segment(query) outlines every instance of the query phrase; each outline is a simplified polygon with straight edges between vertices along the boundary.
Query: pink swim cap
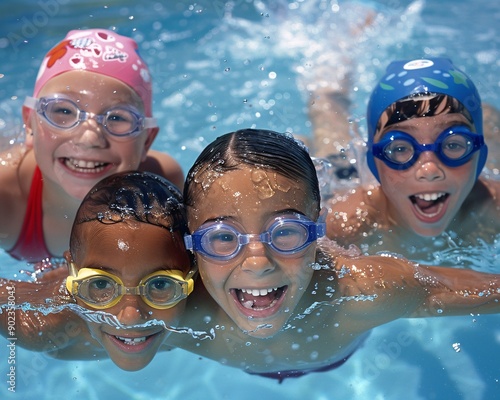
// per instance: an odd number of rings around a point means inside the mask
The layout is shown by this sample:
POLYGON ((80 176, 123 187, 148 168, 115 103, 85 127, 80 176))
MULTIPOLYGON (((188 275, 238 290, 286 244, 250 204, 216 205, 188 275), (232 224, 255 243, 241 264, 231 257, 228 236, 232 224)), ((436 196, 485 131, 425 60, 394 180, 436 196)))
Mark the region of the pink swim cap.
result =
POLYGON ((71 30, 64 39, 47 53, 41 65, 34 88, 34 97, 36 97, 43 86, 52 78, 62 73, 74 70, 84 70, 101 74, 117 79, 131 87, 140 97, 144 104, 145 116, 152 117, 152 87, 148 67, 138 53, 138 45, 134 40, 105 29, 90 29, 86 30, 71 30))

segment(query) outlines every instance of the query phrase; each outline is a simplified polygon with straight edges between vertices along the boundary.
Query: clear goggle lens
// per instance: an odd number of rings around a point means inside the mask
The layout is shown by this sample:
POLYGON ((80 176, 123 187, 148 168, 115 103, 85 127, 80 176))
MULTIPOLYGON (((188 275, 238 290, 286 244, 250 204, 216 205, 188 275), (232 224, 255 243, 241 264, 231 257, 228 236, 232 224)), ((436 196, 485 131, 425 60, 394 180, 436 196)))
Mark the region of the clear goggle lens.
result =
POLYGON ((484 145, 484 141, 483 136, 473 133, 465 127, 452 127, 442 132, 433 144, 420 144, 410 135, 404 132, 398 131, 391 131, 386 134, 382 140, 372 146, 372 151, 374 156, 380 159, 391 168, 401 170, 410 168, 418 159, 421 153, 427 151, 433 151, 444 164, 451 167, 456 167, 464 164, 469 161, 473 154, 484 145))
POLYGON ((72 129, 85 120, 92 118, 102 125, 109 134, 116 138, 128 138, 136 136, 143 130, 157 126, 154 118, 147 118, 132 108, 124 107, 115 107, 108 110, 103 114, 99 115, 90 113, 80 110, 76 103, 69 99, 57 97, 53 97, 49 98, 43 97, 39 99, 28 97, 25 102, 25 106, 32 108, 47 121, 56 128, 67 130, 72 129))
POLYGON ((219 260, 227 260, 236 257, 241 251, 243 246, 252 242, 260 242, 267 245, 276 252, 282 255, 292 255, 303 250, 309 245, 325 234, 325 226, 324 222, 314 222, 299 214, 293 218, 277 217, 265 232, 258 234, 244 234, 240 232, 233 226, 223 222, 216 222, 203 225, 191 235, 185 236, 185 241, 186 247, 207 257, 219 260))

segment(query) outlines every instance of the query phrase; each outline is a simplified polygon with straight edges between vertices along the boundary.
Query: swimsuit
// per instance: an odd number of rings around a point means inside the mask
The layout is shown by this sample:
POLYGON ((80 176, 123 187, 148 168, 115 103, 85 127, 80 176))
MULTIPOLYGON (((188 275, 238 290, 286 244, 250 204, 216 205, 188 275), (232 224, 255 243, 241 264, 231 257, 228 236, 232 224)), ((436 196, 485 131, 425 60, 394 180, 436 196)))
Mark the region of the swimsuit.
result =
POLYGON ((36 166, 30 189, 26 211, 21 231, 17 241, 13 248, 7 252, 13 257, 20 260, 24 260, 30 262, 38 262, 44 259, 52 257, 48 250, 44 239, 43 228, 43 214, 42 203, 43 181, 40 169, 36 166))
POLYGON ((249 374, 256 375, 273 379, 277 379, 281 384, 285 378, 297 378, 313 372, 323 372, 330 371, 339 367, 345 363, 353 353, 351 354, 340 360, 333 363, 333 364, 321 367, 316 369, 304 370, 292 370, 275 372, 257 373, 247 371, 249 374))
POLYGON ((348 355, 343 358, 328 365, 317 368, 297 370, 292 370, 273 372, 265 372, 261 373, 246 371, 248 374, 256 375, 273 379, 277 379, 281 384, 285 378, 297 378, 305 375, 310 373, 319 372, 325 372, 330 371, 339 367, 343 365, 354 353, 358 349, 363 345, 370 332, 368 332, 359 338, 358 342, 353 349, 348 355))

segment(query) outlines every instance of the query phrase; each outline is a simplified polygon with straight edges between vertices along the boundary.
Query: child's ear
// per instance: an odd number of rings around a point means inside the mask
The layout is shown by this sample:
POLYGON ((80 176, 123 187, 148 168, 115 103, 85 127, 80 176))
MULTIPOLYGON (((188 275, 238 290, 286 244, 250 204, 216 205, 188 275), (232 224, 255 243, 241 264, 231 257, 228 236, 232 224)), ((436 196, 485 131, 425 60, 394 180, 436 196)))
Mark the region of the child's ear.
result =
POLYGON ((148 134, 146 141, 144 145, 144 152, 142 158, 142 162, 146 161, 147 155, 147 154, 153 143, 156 137, 159 132, 159 127, 154 127, 156 128, 150 128, 149 127, 147 135, 148 134))
POLYGON ((25 144, 27 148, 32 148, 33 146, 33 134, 32 123, 31 114, 33 110, 23 105, 22 110, 22 114, 25 132, 25 144))

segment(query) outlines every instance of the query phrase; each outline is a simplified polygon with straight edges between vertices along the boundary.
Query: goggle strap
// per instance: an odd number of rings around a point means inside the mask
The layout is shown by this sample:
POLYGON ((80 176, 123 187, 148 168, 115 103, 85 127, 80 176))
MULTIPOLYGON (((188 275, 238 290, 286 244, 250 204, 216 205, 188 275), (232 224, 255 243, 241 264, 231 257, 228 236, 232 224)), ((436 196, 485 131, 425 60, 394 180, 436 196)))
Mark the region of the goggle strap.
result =
POLYGON ((187 250, 194 251, 193 246, 193 239, 192 235, 185 235, 184 238, 184 243, 187 250))
POLYGON ((157 121, 156 118, 148 117, 144 117, 143 119, 144 125, 143 123, 143 128, 147 129, 151 128, 155 128, 158 127, 157 121))
POLYGON ((23 104, 26 107, 32 109, 36 109, 38 99, 35 98, 30 96, 26 96, 26 97, 23 104))

